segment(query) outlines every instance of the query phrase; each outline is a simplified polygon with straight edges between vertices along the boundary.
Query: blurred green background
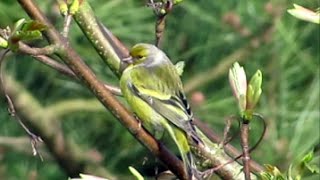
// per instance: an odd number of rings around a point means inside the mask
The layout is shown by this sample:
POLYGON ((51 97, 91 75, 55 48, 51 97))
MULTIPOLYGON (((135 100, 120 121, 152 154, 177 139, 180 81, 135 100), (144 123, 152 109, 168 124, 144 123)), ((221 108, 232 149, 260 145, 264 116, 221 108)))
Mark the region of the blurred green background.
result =
MULTIPOLYGON (((196 116, 210 125, 214 131, 222 134, 225 123, 224 118, 237 113, 237 108, 228 83, 228 69, 232 61, 241 61, 249 77, 259 68, 263 73, 263 93, 257 111, 265 117, 268 125, 267 133, 259 147, 252 153, 253 159, 261 164, 272 164, 282 170, 287 170, 290 164, 319 145, 320 114, 319 92, 319 25, 298 20, 285 11, 295 3, 313 9, 319 7, 319 1, 288 1, 284 0, 262 1, 240 1, 228 0, 224 1, 186 0, 174 8, 173 13, 169 15, 162 48, 174 62, 183 60, 187 63, 182 78, 196 116)), ((5 74, 15 79, 21 86, 20 91, 28 91, 38 103, 45 108, 64 103, 74 103, 68 108, 60 110, 56 124, 63 132, 66 139, 82 152, 81 156, 91 160, 82 162, 102 166, 115 179, 132 179, 127 167, 132 165, 147 177, 154 174, 155 158, 131 136, 111 114, 102 108, 89 91, 73 81, 27 56, 9 54, 5 74)), ((68 177, 50 154, 45 147, 41 147, 44 161, 32 156, 30 144, 25 133, 15 120, 8 115, 7 106, 3 97, 1 97, 0 108, 0 179, 18 180, 23 179, 64 179, 68 177)), ((154 43, 154 25, 155 19, 151 9, 144 7, 144 1, 124 0, 89 0, 97 16, 122 41, 129 47, 139 42, 154 43)), ((99 78, 110 84, 118 85, 118 80, 101 60, 79 29, 73 22, 70 39, 73 46, 96 73, 99 78)), ((27 16, 16 1, 2 0, 0 4, 0 27, 12 26, 16 20, 27 16)), ((54 1, 38 1, 37 2, 57 28, 62 29, 63 20, 60 16, 54 1)), ((250 136, 252 143, 259 138, 261 131, 261 123, 253 122, 250 136)), ((40 41, 32 44, 39 47, 46 44, 40 41)), ((234 140, 232 144, 239 148, 239 140, 234 140)), ((317 179, 320 177, 311 177, 308 179, 317 179)), ((232 130, 237 131, 235 126, 232 130)))

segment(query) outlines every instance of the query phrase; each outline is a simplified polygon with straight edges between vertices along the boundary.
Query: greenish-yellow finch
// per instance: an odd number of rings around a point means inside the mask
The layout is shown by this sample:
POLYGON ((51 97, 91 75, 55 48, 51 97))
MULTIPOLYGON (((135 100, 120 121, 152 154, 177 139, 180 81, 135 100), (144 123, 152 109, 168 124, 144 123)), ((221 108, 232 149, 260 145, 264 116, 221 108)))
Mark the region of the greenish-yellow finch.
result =
POLYGON ((187 173, 192 176, 193 168, 195 167, 190 150, 188 139, 197 143, 201 142, 196 133, 192 123, 193 116, 183 90, 182 82, 179 76, 179 72, 166 55, 154 45, 141 43, 134 46, 130 52, 132 59, 127 59, 129 64, 123 72, 120 82, 120 86, 124 96, 134 112, 148 130, 160 135, 166 130, 174 141, 179 149, 187 173))

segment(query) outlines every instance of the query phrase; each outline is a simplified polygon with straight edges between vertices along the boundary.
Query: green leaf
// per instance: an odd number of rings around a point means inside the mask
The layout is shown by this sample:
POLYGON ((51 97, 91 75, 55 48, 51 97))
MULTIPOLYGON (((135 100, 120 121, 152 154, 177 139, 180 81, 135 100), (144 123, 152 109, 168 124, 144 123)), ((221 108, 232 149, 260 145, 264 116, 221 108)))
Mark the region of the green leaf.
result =
POLYGON ((42 23, 38 22, 40 21, 28 20, 30 21, 25 21, 22 26, 21 29, 21 31, 42 31, 48 28, 47 27, 47 26, 42 23))
POLYGON ((176 69, 179 75, 182 76, 184 70, 185 64, 185 62, 184 61, 180 61, 176 63, 175 66, 176 69))
POLYGON ((131 166, 128 167, 130 172, 135 176, 137 180, 144 180, 144 178, 136 169, 131 166))
POLYGON ((42 39, 42 35, 41 31, 45 30, 47 27, 43 24, 37 21, 35 21, 31 20, 27 21, 25 19, 21 19, 16 22, 12 32, 9 38, 9 46, 11 50, 16 50, 18 47, 18 42, 21 41, 27 41, 39 39, 42 39))
POLYGON ((69 12, 72 16, 74 14, 79 10, 80 4, 79 0, 73 0, 72 4, 70 6, 69 12))
POLYGON ((320 24, 320 17, 318 12, 314 12, 314 11, 308 9, 296 4, 293 4, 295 8, 287 10, 287 12, 291 14, 293 16, 299 19, 310 22, 318 24, 320 24))
POLYGON ((0 38, 0 47, 3 48, 7 48, 8 46, 8 41, 1 37, 0 38))

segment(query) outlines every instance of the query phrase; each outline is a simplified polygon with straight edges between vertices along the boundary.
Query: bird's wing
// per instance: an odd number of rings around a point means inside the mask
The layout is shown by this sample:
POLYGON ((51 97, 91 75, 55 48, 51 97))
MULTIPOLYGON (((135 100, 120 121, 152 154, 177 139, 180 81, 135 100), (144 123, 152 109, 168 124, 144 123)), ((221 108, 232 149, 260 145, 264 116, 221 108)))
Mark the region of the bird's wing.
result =
POLYGON ((135 95, 143 100, 147 103, 158 113, 175 125, 185 131, 187 131, 191 128, 189 124, 192 117, 192 113, 191 111, 185 95, 182 91, 182 87, 180 79, 178 74, 174 71, 170 71, 165 73, 161 72, 157 73, 159 71, 153 70, 150 74, 149 70, 141 70, 131 78, 137 79, 138 77, 139 80, 128 82, 128 87, 133 93, 135 95), (141 73, 144 71, 149 71, 148 73, 141 73), (142 82, 140 83, 132 83, 134 82, 142 82), (167 77, 160 77, 165 76, 167 77))

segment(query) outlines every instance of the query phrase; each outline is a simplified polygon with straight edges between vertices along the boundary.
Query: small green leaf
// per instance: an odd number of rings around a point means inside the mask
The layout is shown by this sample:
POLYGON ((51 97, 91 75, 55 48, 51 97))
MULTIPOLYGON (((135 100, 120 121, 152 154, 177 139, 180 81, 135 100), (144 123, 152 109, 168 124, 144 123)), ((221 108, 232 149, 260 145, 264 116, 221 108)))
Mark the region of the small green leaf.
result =
POLYGON ((130 172, 135 176, 137 180, 144 180, 144 178, 136 169, 131 166, 128 167, 130 172))
POLYGON ((28 20, 30 21, 25 21, 21 28, 21 31, 33 31, 37 30, 38 31, 42 31, 48 28, 47 27, 47 26, 42 23, 38 22, 40 21, 28 20))
POLYGON ((23 18, 19 20, 14 24, 14 26, 12 32, 12 34, 15 34, 15 32, 21 30, 21 28, 26 20, 23 18))
POLYGON ((58 6, 61 14, 64 16, 66 16, 68 12, 68 7, 67 3, 63 0, 58 0, 57 3, 58 1, 58 6))
POLYGON ((175 0, 173 1, 175 5, 176 4, 183 2, 182 1, 184 0, 175 0))
POLYGON ((303 163, 308 163, 313 159, 314 155, 313 151, 310 152, 303 157, 302 160, 303 163))
POLYGON ((255 107, 260 98, 260 96, 262 92, 261 86, 262 84, 262 74, 260 70, 257 70, 257 71, 253 76, 250 81, 248 85, 247 94, 247 105, 246 109, 253 110, 255 107))
POLYGON ((266 179, 269 180, 286 180, 285 176, 281 173, 277 167, 267 164, 264 166, 266 167, 266 171, 262 173, 260 173, 260 177, 261 176, 266 179))
POLYGON ((296 4, 293 4, 294 8, 292 9, 287 10, 287 12, 291 14, 293 16, 299 19, 310 22, 318 24, 320 24, 320 16, 318 12, 314 12, 314 11, 308 9, 296 4))
POLYGON ((70 6, 69 12, 72 16, 74 14, 79 10, 80 4, 79 0, 73 0, 72 4, 70 6))
POLYGON ((317 173, 317 175, 320 171, 319 167, 316 164, 312 163, 312 161, 314 158, 314 152, 312 151, 310 152, 303 157, 300 163, 300 168, 305 169, 311 172, 312 173, 317 173))
POLYGON ((176 69, 179 75, 182 76, 184 70, 185 64, 185 62, 184 61, 180 61, 176 63, 175 66, 176 69))
POLYGON ((69 178, 69 180, 109 180, 107 179, 91 175, 84 174, 80 174, 80 178, 69 178))
POLYGON ((0 47, 3 48, 8 48, 8 41, 1 37, 0 38, 0 47))
POLYGON ((8 40, 10 49, 12 50, 16 50, 18 47, 18 42, 21 41, 25 41, 38 39, 42 39, 42 35, 41 31, 45 30, 47 27, 43 24, 37 21, 30 20, 28 21, 24 20, 26 19, 21 19, 17 22, 16 22, 13 30, 8 40))

